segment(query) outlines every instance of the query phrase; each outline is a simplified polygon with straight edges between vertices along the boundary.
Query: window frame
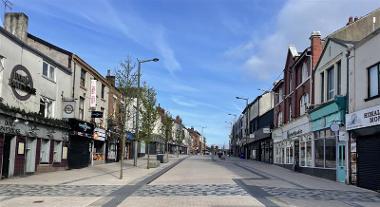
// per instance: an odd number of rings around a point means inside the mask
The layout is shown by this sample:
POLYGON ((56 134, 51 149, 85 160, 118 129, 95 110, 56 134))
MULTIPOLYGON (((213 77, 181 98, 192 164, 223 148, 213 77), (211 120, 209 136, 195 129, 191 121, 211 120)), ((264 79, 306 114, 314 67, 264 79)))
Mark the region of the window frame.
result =
POLYGON ((380 97, 380 62, 378 62, 368 67, 367 68, 367 78, 368 82, 367 87, 367 99, 366 97, 365 101, 380 97), (378 67, 374 69, 376 70, 377 68, 377 94, 372 96, 371 95, 371 79, 370 70, 375 67, 378 67))
POLYGON ((51 64, 50 65, 47 61, 43 61, 42 74, 43 77, 54 82, 56 81, 56 77, 55 72, 56 67, 51 64), (46 74, 44 74, 45 64, 47 68, 46 74))
POLYGON ((333 99, 335 95, 335 74, 334 65, 326 69, 326 100, 328 101, 333 99), (331 80, 331 84, 330 82, 331 80), (331 93, 333 94, 330 94, 331 93))
POLYGON ((80 85, 81 87, 85 87, 86 85, 86 75, 87 71, 82 68, 81 67, 80 80, 80 85))

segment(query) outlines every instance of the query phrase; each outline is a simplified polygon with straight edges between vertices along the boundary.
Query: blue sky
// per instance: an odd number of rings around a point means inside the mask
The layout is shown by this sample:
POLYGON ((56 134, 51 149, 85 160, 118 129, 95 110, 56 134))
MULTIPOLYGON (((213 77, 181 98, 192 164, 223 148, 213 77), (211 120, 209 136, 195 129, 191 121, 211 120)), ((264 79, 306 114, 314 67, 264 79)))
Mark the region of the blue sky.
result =
POLYGON ((274 81, 280 77, 288 44, 294 44, 300 52, 309 44, 309 34, 316 29, 324 36, 344 25, 349 16, 362 16, 375 9, 380 7, 380 1, 376 0, 168 0, 30 0, 13 0, 13 11, 26 13, 29 17, 29 32, 45 40, 76 53, 104 75, 108 69, 115 69, 120 62, 128 56, 141 59, 156 57, 161 58, 159 63, 147 63, 143 65, 143 80, 155 87, 158 93, 158 102, 174 115, 180 115, 187 127, 193 126, 201 132, 201 126, 206 126, 204 132, 209 144, 228 145, 228 136, 231 127, 227 122, 233 119, 228 113, 239 114, 245 105, 244 101, 234 100, 234 96, 245 96, 252 100, 262 92, 257 89, 270 89, 274 81))

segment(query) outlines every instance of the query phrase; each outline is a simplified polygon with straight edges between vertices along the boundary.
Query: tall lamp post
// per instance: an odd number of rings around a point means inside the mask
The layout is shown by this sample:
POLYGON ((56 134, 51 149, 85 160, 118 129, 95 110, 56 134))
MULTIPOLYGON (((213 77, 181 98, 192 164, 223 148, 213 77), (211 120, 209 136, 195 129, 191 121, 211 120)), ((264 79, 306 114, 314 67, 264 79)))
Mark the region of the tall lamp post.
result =
POLYGON ((137 80, 137 91, 138 91, 136 108, 136 139, 134 143, 135 147, 134 148, 134 166, 137 166, 137 149, 138 145, 137 141, 139 140, 139 120, 140 110, 139 112, 140 106, 140 96, 141 88, 140 84, 141 74, 141 64, 148 62, 158 62, 159 60, 158 58, 155 58, 151 59, 141 60, 137 59, 138 63, 137 80))
MULTIPOLYGON (((246 102, 246 108, 247 112, 246 121, 246 133, 245 131, 246 137, 246 144, 245 142, 246 146, 248 144, 249 128, 250 130, 249 121, 249 117, 250 115, 248 107, 249 103, 249 99, 244 97, 236 97, 236 99, 245 100, 246 102)), ((243 148, 245 148, 245 159, 248 159, 248 148, 247 146, 243 148)))

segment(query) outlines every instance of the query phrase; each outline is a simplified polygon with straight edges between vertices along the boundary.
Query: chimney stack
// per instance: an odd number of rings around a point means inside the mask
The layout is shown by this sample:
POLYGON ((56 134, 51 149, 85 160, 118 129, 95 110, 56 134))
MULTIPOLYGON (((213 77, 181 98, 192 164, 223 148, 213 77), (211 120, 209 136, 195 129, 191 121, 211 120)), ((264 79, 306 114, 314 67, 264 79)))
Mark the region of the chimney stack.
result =
POLYGON ((318 61, 320 57, 322 50, 322 46, 321 35, 320 31, 313 31, 311 34, 310 38, 311 42, 311 47, 312 65, 312 70, 314 70, 314 68, 318 61))
POLYGON ((352 24, 354 21, 354 19, 351 15, 348 19, 348 23, 347 21, 346 26, 352 24))
POLYGON ((4 21, 4 25, 3 25, 6 31, 7 31, 19 38, 20 40, 25 41, 26 41, 27 37, 28 27, 28 17, 26 14, 22 13, 15 13, 11 12, 13 13, 5 13, 4 21))
POLYGON ((107 78, 107 80, 111 85, 115 87, 115 76, 111 75, 111 72, 108 68, 107 73, 106 80, 107 78))

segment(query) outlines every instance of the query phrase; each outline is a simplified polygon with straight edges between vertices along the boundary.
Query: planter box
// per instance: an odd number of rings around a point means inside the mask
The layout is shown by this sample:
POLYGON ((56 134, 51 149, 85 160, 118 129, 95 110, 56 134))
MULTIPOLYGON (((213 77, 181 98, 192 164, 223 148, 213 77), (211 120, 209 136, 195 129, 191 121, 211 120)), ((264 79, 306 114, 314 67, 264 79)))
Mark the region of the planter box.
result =
POLYGON ((167 155, 163 154, 157 154, 157 160, 161 162, 159 163, 167 163, 168 161, 167 155))

